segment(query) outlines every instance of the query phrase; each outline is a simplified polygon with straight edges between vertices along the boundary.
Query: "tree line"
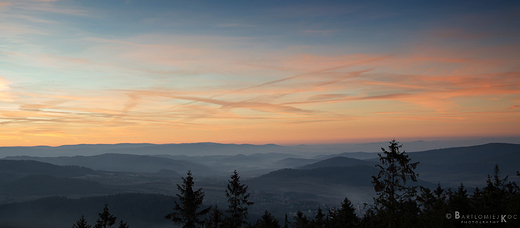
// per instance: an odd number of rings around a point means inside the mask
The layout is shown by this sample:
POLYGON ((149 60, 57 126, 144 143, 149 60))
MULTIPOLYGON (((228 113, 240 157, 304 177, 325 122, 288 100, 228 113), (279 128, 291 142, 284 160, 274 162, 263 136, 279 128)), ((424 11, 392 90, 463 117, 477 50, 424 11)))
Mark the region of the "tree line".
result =
MULTIPOLYGON (((116 223, 117 217, 109 213, 108 205, 106 202, 102 213, 99 213, 99 217, 94 226, 94 228, 106 228, 111 227, 116 223)), ((76 228, 92 228, 92 226, 88 224, 83 214, 82 217, 71 227, 76 228)), ((129 228, 128 224, 122 220, 121 219, 118 228, 129 228)))
POLYGON ((185 228, 200 227, 206 227, 210 228, 225 227, 235 228, 247 226, 248 206, 255 204, 248 199, 250 195, 247 191, 248 187, 244 184, 240 184, 240 177, 235 169, 228 182, 225 192, 228 201, 228 207, 225 212, 219 209, 216 205, 201 209, 202 204, 204 197, 204 193, 201 188, 197 190, 192 189, 194 184, 192 174, 188 170, 187 177, 183 178, 183 185, 177 185, 179 192, 177 195, 179 203, 175 202, 174 212, 166 215, 165 219, 171 219, 175 224, 180 225, 185 228), (206 217, 207 213, 210 216, 206 217))
MULTIPOLYGON (((253 224, 247 222, 248 206, 255 204, 249 200, 248 186, 240 183, 240 177, 236 170, 231 176, 225 191, 229 207, 224 212, 215 205, 202 208, 204 196, 202 188, 195 190, 191 171, 187 171, 187 176, 182 178, 183 184, 177 186, 179 192, 172 212, 164 217, 185 228, 205 227, 210 228, 239 228, 243 227, 258 228, 326 228, 372 227, 478 227, 485 225, 508 227, 520 227, 518 215, 520 211, 520 187, 514 182, 508 180, 508 176, 501 178, 498 164, 495 168, 493 176, 489 175, 485 186, 481 189, 477 188, 470 194, 462 182, 457 189, 445 189, 439 184, 434 190, 420 186, 416 186, 411 183, 416 182, 419 175, 414 171, 420 162, 412 162, 400 144, 392 139, 387 151, 384 147, 379 155, 380 164, 376 165, 380 170, 377 176, 372 176, 372 181, 376 194, 373 204, 365 204, 363 214, 357 214, 353 204, 346 196, 339 207, 328 208, 324 211, 320 207, 316 211, 315 216, 311 218, 306 217, 303 212, 298 211, 290 221, 286 213, 283 223, 267 211, 253 224)), ((99 213, 99 218, 93 228, 103 228, 110 227, 115 224, 116 218, 108 213, 108 208, 106 204, 103 213, 99 213)), ((83 217, 74 224, 72 228, 90 228, 83 217)), ((128 228, 129 226, 121 220, 118 228, 128 228)))

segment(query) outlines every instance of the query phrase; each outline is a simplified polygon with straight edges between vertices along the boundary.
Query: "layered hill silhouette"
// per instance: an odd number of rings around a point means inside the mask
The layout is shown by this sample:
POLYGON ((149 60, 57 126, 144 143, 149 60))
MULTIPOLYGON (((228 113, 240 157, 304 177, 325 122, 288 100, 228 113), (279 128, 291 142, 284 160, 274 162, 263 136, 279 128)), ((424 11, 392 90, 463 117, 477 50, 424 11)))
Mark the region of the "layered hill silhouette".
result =
POLYGON ((273 164, 277 166, 284 167, 293 168, 307 165, 321 161, 318 159, 313 159, 301 158, 297 158, 289 157, 291 158, 287 158, 274 162, 273 164))
POLYGON ((164 218, 164 214, 171 213, 176 197, 156 194, 133 194, 121 194, 104 196, 88 197, 76 199, 72 199, 63 197, 51 197, 19 203, 7 204, 0 205, 0 227, 34 227, 49 228, 71 227, 83 214, 90 225, 94 225, 98 217, 98 213, 103 212, 104 203, 108 204, 109 212, 113 215, 117 217, 117 224, 122 219, 132 227, 172 227, 172 222, 164 218))
POLYGON ((418 152, 409 153, 410 157, 415 160, 430 164, 447 165, 451 165, 467 163, 491 164, 493 165, 499 163, 502 167, 507 169, 510 167, 519 167, 516 158, 520 157, 520 144, 491 143, 487 144, 467 147, 461 147, 440 149, 418 152))
MULTIPOLYGON (((484 180, 493 172, 495 165, 499 166, 500 170, 503 175, 509 175, 513 178, 515 178, 516 171, 520 171, 520 167, 518 163, 520 160, 520 145, 516 144, 493 143, 475 146, 451 148, 432 150, 421 152, 415 152, 409 153, 409 157, 414 161, 420 162, 415 172, 419 173, 421 178, 434 182, 449 183, 447 184, 456 185, 462 182, 469 186, 481 185, 485 184, 484 180)), ((376 162, 376 159, 370 161, 376 162)))
POLYGON ((378 157, 377 153, 371 152, 346 152, 342 153, 336 154, 318 155, 313 158, 316 159, 323 160, 325 159, 337 157, 345 157, 363 160, 378 158, 378 157))
POLYGON ((31 175, 11 180, 0 181, 0 195, 4 195, 12 197, 15 196, 19 197, 22 196, 41 196, 64 195, 73 195, 82 194, 86 195, 97 194, 105 194, 109 192, 114 192, 113 190, 97 182, 72 178, 57 177, 46 175, 31 175))
POLYGON ((211 169, 203 165, 187 161, 183 161, 165 158, 143 155, 117 154, 101 154, 103 155, 85 156, 80 156, 46 157, 40 157, 18 156, 4 158, 11 160, 31 160, 44 162, 57 165, 66 166, 72 165, 86 167, 97 170, 124 172, 157 172, 161 170, 172 170, 176 172, 183 173, 189 170, 199 173, 210 173, 211 169))
MULTIPOLYGON (((292 192, 312 194, 316 194, 325 197, 340 199, 346 195, 358 202, 367 200, 374 196, 372 180, 372 176, 377 176, 379 169, 375 167, 372 162, 342 157, 337 157, 329 159, 294 169, 282 169, 254 178, 245 181, 252 189, 276 192, 292 192)), ((418 182, 408 182, 407 185, 421 186, 431 188, 436 188, 435 184, 419 179, 418 182)))
POLYGON ((93 174, 97 172, 92 169, 83 167, 75 166, 60 166, 38 161, 32 160, 0 160, 0 180, 5 180, 12 179, 25 176, 38 174, 39 175, 47 175, 59 177, 78 177, 83 176, 89 174, 93 174))
POLYGON ((311 169, 283 169, 266 174, 256 178, 249 179, 248 182, 255 185, 266 186, 271 186, 273 187, 282 185, 290 185, 297 182, 302 183, 306 183, 313 182, 329 184, 337 184, 353 186, 371 186, 371 176, 377 174, 378 169, 369 166, 361 165, 356 166, 342 167, 323 167, 311 169))
MULTIPOLYGON (((221 149, 238 148, 256 151, 268 148, 280 148, 275 145, 246 145, 201 143, 202 144, 174 144, 170 145, 134 144, 101 145, 113 151, 128 152, 127 148, 146 148, 147 153, 156 153, 161 155, 154 156, 111 153, 91 156, 32 157, 26 156, 16 156, 6 158, 16 160, 33 160, 51 163, 57 165, 71 165, 87 167, 91 169, 122 172, 165 172, 169 170, 181 174, 189 170, 200 175, 225 175, 234 169, 241 170, 249 177, 259 176, 283 168, 290 168, 309 169, 358 165, 364 165, 373 166, 380 162, 377 158, 364 160, 346 157, 350 155, 359 157, 376 156, 378 154, 366 153, 342 153, 335 157, 324 156, 327 159, 305 158, 285 153, 253 153, 228 155, 232 152, 227 151, 223 154, 217 154, 221 149), (179 151, 183 149, 195 148, 200 151, 209 151, 214 147, 215 154, 209 155, 174 155, 174 151, 167 154, 161 153, 174 147, 179 151), (153 148, 162 148, 155 152, 153 148)), ((502 172, 507 175, 511 175, 518 171, 518 165, 516 161, 520 160, 520 144, 491 143, 476 146, 440 149, 408 153, 413 161, 419 161, 420 163, 416 171, 420 174, 420 178, 429 182, 456 185, 463 181, 469 184, 481 183, 498 163, 502 172)), ((58 151, 71 147, 79 151, 87 149, 97 148, 98 145, 80 145, 72 146, 55 147, 58 151)), ((43 147, 25 148, 26 149, 41 149, 43 147)), ((42 149, 50 150, 49 146, 42 149)), ((6 148, 0 148, 1 151, 6 148)))
MULTIPOLYGON (((408 153, 413 162, 420 162, 415 172, 419 174, 419 185, 434 188, 438 182, 447 187, 455 187, 462 183, 468 186, 483 186, 488 175, 493 173, 494 168, 497 164, 504 175, 510 175, 514 180, 516 172, 520 170, 518 163, 520 159, 520 145, 514 144, 495 143, 468 147, 451 148, 408 153)), ((307 183, 338 184, 354 187, 371 186, 372 175, 376 175, 378 171, 374 166, 379 163, 379 159, 373 159, 363 160, 339 156, 322 160, 317 162, 292 169, 283 169, 266 174, 248 181, 253 186, 275 189, 287 189, 291 186, 301 186, 307 183)))
POLYGON ((332 157, 334 158, 330 158, 314 163, 299 167, 296 168, 301 169, 312 169, 328 167, 344 167, 357 166, 361 165, 374 167, 376 163, 372 161, 368 161, 351 158, 345 157, 332 157))
MULTIPOLYGON (((19 202, 21 201, 56 195, 78 198, 88 196, 130 192, 175 194, 177 185, 188 169, 193 172, 197 186, 206 190, 208 202, 224 202, 224 187, 233 169, 244 175, 243 182, 248 185, 253 196, 265 200, 258 203, 252 211, 262 212, 266 209, 270 211, 274 208, 289 208, 300 204, 295 201, 313 201, 321 203, 336 203, 346 196, 356 203, 369 202, 374 194, 372 176, 377 174, 379 169, 374 166, 379 163, 379 159, 358 159, 349 157, 350 153, 340 153, 333 156, 302 156, 275 151, 268 153, 253 153, 260 150, 253 145, 240 146, 235 144, 229 147, 218 144, 214 154, 185 154, 165 153, 169 145, 158 151, 152 150, 158 145, 142 144, 105 145, 111 153, 88 156, 60 156, 56 157, 26 156, 15 156, 0 160, 0 201, 14 203, 0 205, 0 218, 13 217, 13 224, 19 224, 16 219, 16 210, 24 216, 31 214, 41 214, 42 224, 63 223, 63 227, 71 227, 71 221, 64 222, 59 219, 61 214, 77 220, 82 214, 74 214, 58 209, 53 210, 37 205, 44 204, 67 208, 80 207, 78 202, 86 203, 96 201, 95 206, 83 208, 97 208, 83 213, 97 215, 105 202, 99 202, 110 198, 83 198, 78 201, 60 197, 46 198, 41 201, 19 202), (147 150, 146 155, 125 154, 121 152, 132 152, 136 147, 147 150), (240 153, 236 151, 228 151, 218 154, 221 148, 240 148, 240 153), (252 150, 244 153, 243 148, 252 150)), ((435 188, 438 182, 445 188, 455 188, 462 182, 471 192, 471 187, 484 185, 488 174, 492 174, 495 165, 499 165, 503 176, 510 175, 510 180, 517 180, 516 171, 520 171, 518 164, 520 157, 520 145, 514 144, 493 143, 478 146, 450 148, 408 153, 413 162, 420 162, 415 171, 420 175, 418 185, 435 188)), ((42 150, 55 155, 60 153, 61 147, 36 147, 24 149, 42 150)), ((128 223, 135 227, 145 227, 137 224, 141 221, 151 221, 136 214, 135 222, 128 223)), ((78 151, 97 148, 97 145, 70 146, 78 151)), ((353 157, 375 157, 377 153, 356 153, 353 157)), ((198 145, 208 152, 213 144, 198 145)), ((149 206, 162 204, 152 200, 162 196, 153 196, 149 206)), ((280 148, 271 144, 259 147, 273 149, 280 148)), ((110 201, 124 206, 124 202, 110 201)), ((130 209, 138 206, 125 205, 130 209)), ((127 216, 126 212, 120 212, 122 216, 127 216)), ((161 221, 163 215, 158 216, 161 221)), ((7 227, 7 223, 0 226, 7 227)), ((190 147, 195 145, 184 145, 190 147)))
POLYGON ((201 155, 229 155, 244 154, 248 155, 258 153, 262 153, 277 152, 285 150, 291 151, 293 149, 273 144, 260 145, 244 144, 231 144, 209 143, 183 143, 181 144, 90 144, 68 145, 54 147, 46 146, 22 147, 0 147, 0 157, 15 156, 21 156, 51 157, 62 156, 77 156, 75 155, 90 156, 111 153, 143 155, 155 155, 159 154, 200 156, 201 155))
POLYGON ((90 175, 95 176, 103 173, 88 168, 75 166, 59 166, 41 162, 25 160, 20 161, 4 160, 0 160, 0 196, 3 202, 16 201, 55 195, 86 195, 99 194, 116 193, 115 189, 106 186, 94 181, 82 179, 84 177, 90 175))

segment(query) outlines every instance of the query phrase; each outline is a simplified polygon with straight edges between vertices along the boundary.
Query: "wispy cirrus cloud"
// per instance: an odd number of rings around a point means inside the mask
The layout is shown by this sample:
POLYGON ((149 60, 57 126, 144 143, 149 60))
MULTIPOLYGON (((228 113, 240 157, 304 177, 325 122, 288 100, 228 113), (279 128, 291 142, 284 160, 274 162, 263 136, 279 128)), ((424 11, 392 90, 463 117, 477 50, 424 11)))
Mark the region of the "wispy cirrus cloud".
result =
POLYGON ((11 3, 9 2, 0 2, 0 9, 5 8, 11 5, 11 3))
POLYGON ((7 102, 13 101, 12 100, 11 95, 9 90, 10 90, 9 84, 10 82, 4 79, 0 76, 0 101, 7 102))
MULTIPOLYGON (((518 63, 520 46, 511 20, 514 9, 502 14, 481 11, 450 13, 441 19, 428 14, 415 20, 402 20, 409 13, 394 7, 384 10, 364 4, 306 4, 258 5, 255 11, 224 16, 210 7, 200 6, 195 13, 180 6, 173 9, 152 5, 136 9, 130 2, 122 8, 119 2, 105 2, 87 7, 71 2, 66 5, 59 1, 5 1, 1 3, 0 38, 6 41, 0 47, 0 139, 13 144, 63 144, 67 142, 184 142, 203 141, 236 142, 276 142, 339 141, 347 138, 428 137, 487 134, 492 135, 514 135, 517 125, 520 77, 518 63), (479 15, 484 17, 478 23, 472 20, 479 15)), ((415 2, 411 11, 419 12, 421 4, 415 2)), ((235 6, 246 10, 249 3, 235 6)))
POLYGON ((13 8, 18 8, 27 11, 46 13, 60 14, 67 15, 75 16, 90 17, 94 16, 88 10, 75 8, 71 7, 65 7, 61 5, 52 4, 58 0, 18 0, 16 1, 11 1, 10 4, 13 8))

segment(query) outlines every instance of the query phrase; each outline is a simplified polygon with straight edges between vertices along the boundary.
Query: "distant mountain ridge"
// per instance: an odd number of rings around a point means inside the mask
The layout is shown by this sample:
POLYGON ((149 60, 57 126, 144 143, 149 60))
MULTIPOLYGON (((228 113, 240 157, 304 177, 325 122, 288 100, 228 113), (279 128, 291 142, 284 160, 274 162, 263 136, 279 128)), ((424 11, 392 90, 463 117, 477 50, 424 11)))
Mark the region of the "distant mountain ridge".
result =
MULTIPOLYGON (((303 156, 309 158, 313 157, 317 159, 322 159, 337 156, 342 156, 360 159, 366 159, 375 158, 381 147, 386 147, 389 142, 381 142, 350 144, 327 144, 305 145, 286 145, 266 144, 262 145, 246 144, 227 144, 207 142, 199 143, 161 144, 137 143, 103 144, 89 144, 67 145, 53 147, 47 146, 19 147, 0 147, 0 158, 8 156, 33 156, 44 157, 71 156, 82 155, 87 156, 98 155, 108 153, 116 153, 140 155, 156 155, 160 154, 171 155, 186 155, 191 156, 204 155, 235 155, 240 154, 249 155, 257 153, 285 153, 303 156)), ((462 145, 466 146, 475 145, 479 143, 496 142, 511 142, 516 143, 520 142, 520 138, 512 138, 492 139, 491 138, 479 140, 461 140, 435 141, 427 142, 423 141, 403 142, 405 146, 406 151, 427 151, 428 149, 447 148, 451 148, 462 145)))
POLYGON ((280 160, 277 161, 273 164, 281 167, 285 167, 292 168, 299 167, 307 165, 321 161, 318 159, 311 159, 301 158, 297 158, 289 157, 291 158, 287 158, 280 160))
POLYGON ((340 184, 356 186, 371 186, 372 175, 376 175, 378 171, 376 168, 363 165, 356 165, 358 166, 340 167, 322 167, 311 169, 283 169, 266 174, 256 178, 249 179, 248 183, 261 181, 267 185, 267 182, 275 183, 286 182, 284 183, 302 182, 315 181, 333 184, 340 184))
MULTIPOLYGON (((14 160, 35 160, 58 165, 72 165, 88 167, 86 171, 101 170, 119 172, 152 173, 155 177, 160 176, 171 178, 178 174, 183 175, 187 170, 191 170, 194 174, 200 177, 209 176, 220 178, 226 178, 233 169, 237 170, 246 178, 260 177, 265 174, 285 168, 293 168, 300 171, 284 171, 304 174, 311 178, 315 175, 302 170, 316 170, 320 168, 343 167, 349 167, 363 165, 372 168, 379 163, 379 159, 373 159, 363 160, 345 157, 334 157, 321 160, 305 158, 300 156, 277 152, 265 153, 254 153, 250 151, 245 154, 240 153, 229 155, 214 154, 210 155, 189 155, 162 154, 158 151, 147 151, 159 155, 140 155, 116 153, 112 153, 90 156, 35 157, 19 156, 6 158, 14 160)), ((516 171, 520 171, 518 161, 520 161, 520 144, 491 143, 477 146, 450 148, 408 153, 413 162, 420 162, 416 170, 420 179, 433 183, 440 183, 444 185, 455 186, 462 182, 469 186, 478 186, 484 184, 488 174, 492 174, 495 165, 498 164, 503 174, 516 178, 516 171)), ((206 150, 216 145, 222 149, 231 148, 227 145, 206 143, 198 145, 206 150)), ((113 149, 124 150, 128 145, 109 145, 113 149)), ((237 145, 244 148, 258 147, 254 145, 237 145)), ((326 180, 327 176, 320 177, 314 176, 319 181, 326 180)), ((138 144, 143 148, 148 148, 150 144, 138 144)), ((264 145, 269 148, 279 147, 275 145, 264 145)), ((167 144, 159 147, 169 148, 167 144)), ((406 144, 402 146, 406 152, 406 144)), ((332 172, 326 175, 336 175, 332 172)), ((54 175, 47 173, 41 173, 45 175, 54 175)), ((288 179, 285 183, 291 183, 288 179)), ((184 145, 190 147, 194 145, 184 145)))
POLYGON ((44 196, 61 195, 85 195, 115 193, 114 189, 103 185, 94 181, 83 179, 87 176, 96 176, 103 175, 103 172, 93 170, 88 168, 76 166, 60 166, 37 161, 25 160, 0 160, 0 198, 2 202, 9 202, 37 198, 44 196))
POLYGON ((95 173, 95 171, 91 169, 83 167, 75 166, 60 166, 38 161, 30 160, 0 160, 0 180, 17 178, 18 177, 37 174, 40 175, 48 175, 60 177, 78 177, 86 175, 95 173))
MULTIPOLYGON (((488 175, 493 173, 494 166, 498 164, 503 176, 510 175, 514 180, 516 171, 520 171, 520 145, 516 144, 494 143, 488 144, 466 147, 446 148, 420 152, 413 152, 407 153, 413 162, 420 162, 415 172, 419 174, 419 178, 430 182, 429 187, 434 183, 441 182, 445 187, 456 186, 462 182, 467 186, 483 186, 488 175)), ((339 156, 325 159, 317 162, 292 169, 285 169, 277 171, 255 178, 251 179, 251 183, 258 181, 267 186, 271 183, 277 183, 285 185, 296 185, 295 181, 298 182, 308 182, 312 180, 316 180, 328 183, 334 183, 334 177, 347 175, 345 171, 354 167, 366 166, 371 168, 380 163, 378 158, 374 159, 362 160, 339 156), (330 170, 324 174, 323 170, 330 170)), ((357 174, 365 177, 365 182, 363 186, 368 186, 371 180, 371 176, 376 174, 374 171, 367 173, 356 171, 357 174)), ((345 184, 361 184, 345 179, 345 184)), ((402 147, 406 151, 406 144, 402 147)))
MULTIPOLYGON (((374 166, 380 163, 379 159, 357 159, 348 157, 349 153, 338 153, 333 157, 325 153, 326 156, 302 156, 297 153, 293 154, 280 152, 257 153, 253 150, 242 152, 246 149, 255 146, 235 147, 242 149, 224 154, 213 153, 209 155, 164 153, 153 151, 155 145, 139 144, 139 150, 146 148, 151 149, 147 153, 156 155, 139 155, 121 153, 136 145, 109 145, 110 151, 120 153, 107 153, 98 155, 45 157, 37 156, 18 156, 0 160, 0 203, 14 203, 0 205, 0 221, 10 216, 9 210, 30 210, 36 208, 33 212, 51 216, 54 211, 38 206, 43 200, 55 207, 68 207, 71 212, 77 204, 62 198, 42 199, 42 201, 21 202, 54 195, 59 195, 73 198, 130 192, 155 193, 173 195, 177 192, 176 184, 181 183, 181 178, 187 170, 192 170, 198 187, 202 187, 207 195, 206 202, 225 202, 224 191, 230 174, 235 168, 243 179, 243 183, 248 185, 257 206, 276 208, 284 205, 289 208, 293 199, 304 200, 293 205, 307 204, 303 201, 314 201, 327 204, 340 202, 346 195, 356 203, 370 202, 375 193, 372 183, 372 176, 377 174, 379 169, 374 166), (287 197, 287 195, 297 195, 298 197, 287 197)), ((420 162, 415 172, 419 174, 419 185, 434 188, 439 181, 443 188, 457 188, 462 181, 470 193, 474 187, 485 185, 488 174, 492 174, 495 164, 499 165, 503 177, 510 175, 509 180, 518 182, 520 178, 515 175, 520 169, 520 144, 491 143, 477 146, 449 148, 407 153, 414 162, 420 162)), ((96 211, 87 212, 95 217, 101 211, 103 203, 97 204, 101 198, 90 199, 96 202, 96 211)), ((119 208, 135 207, 118 200, 119 208)), ((81 215, 71 214, 69 218, 78 219, 81 215)), ((213 144, 199 145, 208 150, 213 144)), ((220 149, 231 148, 235 146, 224 145, 220 149)), ((279 147, 267 145, 268 150, 279 147)), ((163 152, 172 149, 164 146, 163 152)), ((407 152, 407 145, 403 144, 403 149, 407 152)), ((75 148, 97 148, 88 146, 75 148)), ((368 153, 357 153, 363 157, 368 153)), ((128 216, 121 211, 121 216, 128 216)), ((71 223, 67 222, 66 226, 70 227, 71 223)), ((56 215, 55 220, 61 219, 56 215)))
POLYGON ((344 153, 325 155, 319 155, 314 157, 314 159, 326 159, 336 157, 345 157, 363 160, 378 158, 378 153, 374 152, 344 152, 344 153))
MULTIPOLYGON (((355 165, 353 166, 345 166, 323 167, 311 169, 283 169, 271 172, 258 177, 245 180, 244 183, 248 184, 252 191, 285 192, 294 192, 306 194, 313 194, 317 196, 340 199, 346 196, 358 202, 368 202, 375 194, 372 182, 372 176, 377 175, 379 169, 372 166, 362 165, 355 165)), ((419 179, 417 183, 409 182, 406 184, 415 185, 419 185, 430 188, 436 187, 435 184, 419 179)))
POLYGON ((496 164, 498 166, 503 176, 509 175, 513 181, 516 177, 516 172, 520 170, 520 145, 516 144, 496 143, 487 144, 467 147, 460 147, 440 149, 420 152, 414 152, 408 153, 412 160, 421 162, 417 168, 417 172, 421 174, 423 178, 436 182, 446 182, 455 185, 463 182, 467 185, 483 185, 488 175, 492 174, 496 164), (464 177, 464 181, 460 180, 464 177))
POLYGON ((297 169, 313 169, 327 167, 343 167, 356 166, 358 165, 373 166, 378 163, 375 162, 362 160, 352 158, 344 157, 332 157, 312 164, 304 165, 306 166, 297 167, 297 169))
POLYGON ((102 155, 86 156, 80 156, 46 157, 40 157, 18 156, 6 157, 7 160, 31 160, 49 163, 54 165, 69 166, 73 165, 87 167, 91 169, 99 170, 125 172, 157 172, 164 169, 172 170, 183 174, 189 170, 199 173, 207 173, 212 172, 210 168, 203 165, 187 161, 183 161, 144 155, 116 154, 100 154, 102 155))
POLYGON ((0 157, 15 156, 36 156, 40 157, 73 156, 78 155, 89 156, 110 153, 116 153, 140 155, 155 155, 160 154, 183 155, 213 155, 218 154, 223 155, 250 154, 282 151, 283 146, 272 144, 259 145, 247 144, 229 144, 211 143, 192 143, 170 144, 130 144, 126 143, 122 144, 89 144, 67 145, 54 147, 46 146, 24 147, 0 147, 0 157))
POLYGON ((445 148, 425 151, 408 153, 413 159, 434 164, 457 164, 463 162, 480 162, 486 160, 492 162, 492 160, 498 157, 506 155, 520 155, 520 144, 494 143, 489 143, 487 144, 465 147, 461 147, 445 148))

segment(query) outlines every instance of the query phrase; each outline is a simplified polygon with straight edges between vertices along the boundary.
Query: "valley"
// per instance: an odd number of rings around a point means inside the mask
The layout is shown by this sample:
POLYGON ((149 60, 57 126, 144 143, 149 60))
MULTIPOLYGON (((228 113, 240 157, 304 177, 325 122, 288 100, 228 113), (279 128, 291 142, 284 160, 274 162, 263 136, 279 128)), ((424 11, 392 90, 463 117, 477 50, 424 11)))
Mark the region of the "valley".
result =
MULTIPOLYGON (((378 162, 377 153, 358 152, 349 157, 349 153, 342 153, 311 156, 304 156, 286 151, 279 153, 271 151, 274 146, 254 149, 254 153, 246 151, 236 151, 236 155, 228 153, 205 155, 202 151, 196 155, 173 153, 167 153, 161 150, 154 155, 147 149, 146 154, 125 154, 122 148, 113 146, 122 153, 106 153, 87 156, 83 155, 37 156, 24 155, 16 156, 5 156, 0 161, 0 215, 7 216, 14 221, 25 216, 26 209, 47 218, 52 214, 59 214, 63 208, 48 206, 62 203, 76 208, 65 213, 63 225, 70 224, 81 215, 99 208, 103 205, 93 203, 104 197, 114 205, 123 203, 115 199, 123 196, 136 203, 128 208, 137 207, 147 200, 142 199, 135 201, 134 197, 164 198, 170 201, 169 205, 163 205, 165 214, 170 210, 178 192, 177 187, 188 170, 192 171, 196 188, 202 188, 205 194, 204 205, 216 205, 220 208, 226 208, 227 203, 224 192, 231 173, 236 170, 240 173, 242 182, 247 185, 254 205, 250 209, 250 220, 255 221, 266 209, 279 217, 287 213, 292 214, 300 210, 312 215, 316 208, 330 208, 337 205, 344 197, 348 197, 357 209, 358 213, 362 213, 364 203, 369 203, 375 195, 371 177, 378 174, 378 170, 375 166, 378 162), (18 214, 13 214, 13 207, 23 211, 18 214), (30 206, 31 210, 24 208, 34 204, 41 206, 30 206)), ((456 188, 461 182, 471 191, 476 187, 484 186, 487 175, 492 173, 495 164, 499 165, 503 175, 510 175, 510 180, 519 181, 515 173, 520 168, 513 161, 517 161, 520 155, 520 145, 496 143, 469 147, 451 148, 408 153, 412 160, 420 162, 416 171, 419 175, 419 181, 413 184, 434 189, 439 183, 445 188, 456 188)), ((133 224, 140 224, 147 215, 131 215, 125 208, 118 213, 133 224)), ((159 218, 155 223, 159 226, 163 221, 159 218)))

